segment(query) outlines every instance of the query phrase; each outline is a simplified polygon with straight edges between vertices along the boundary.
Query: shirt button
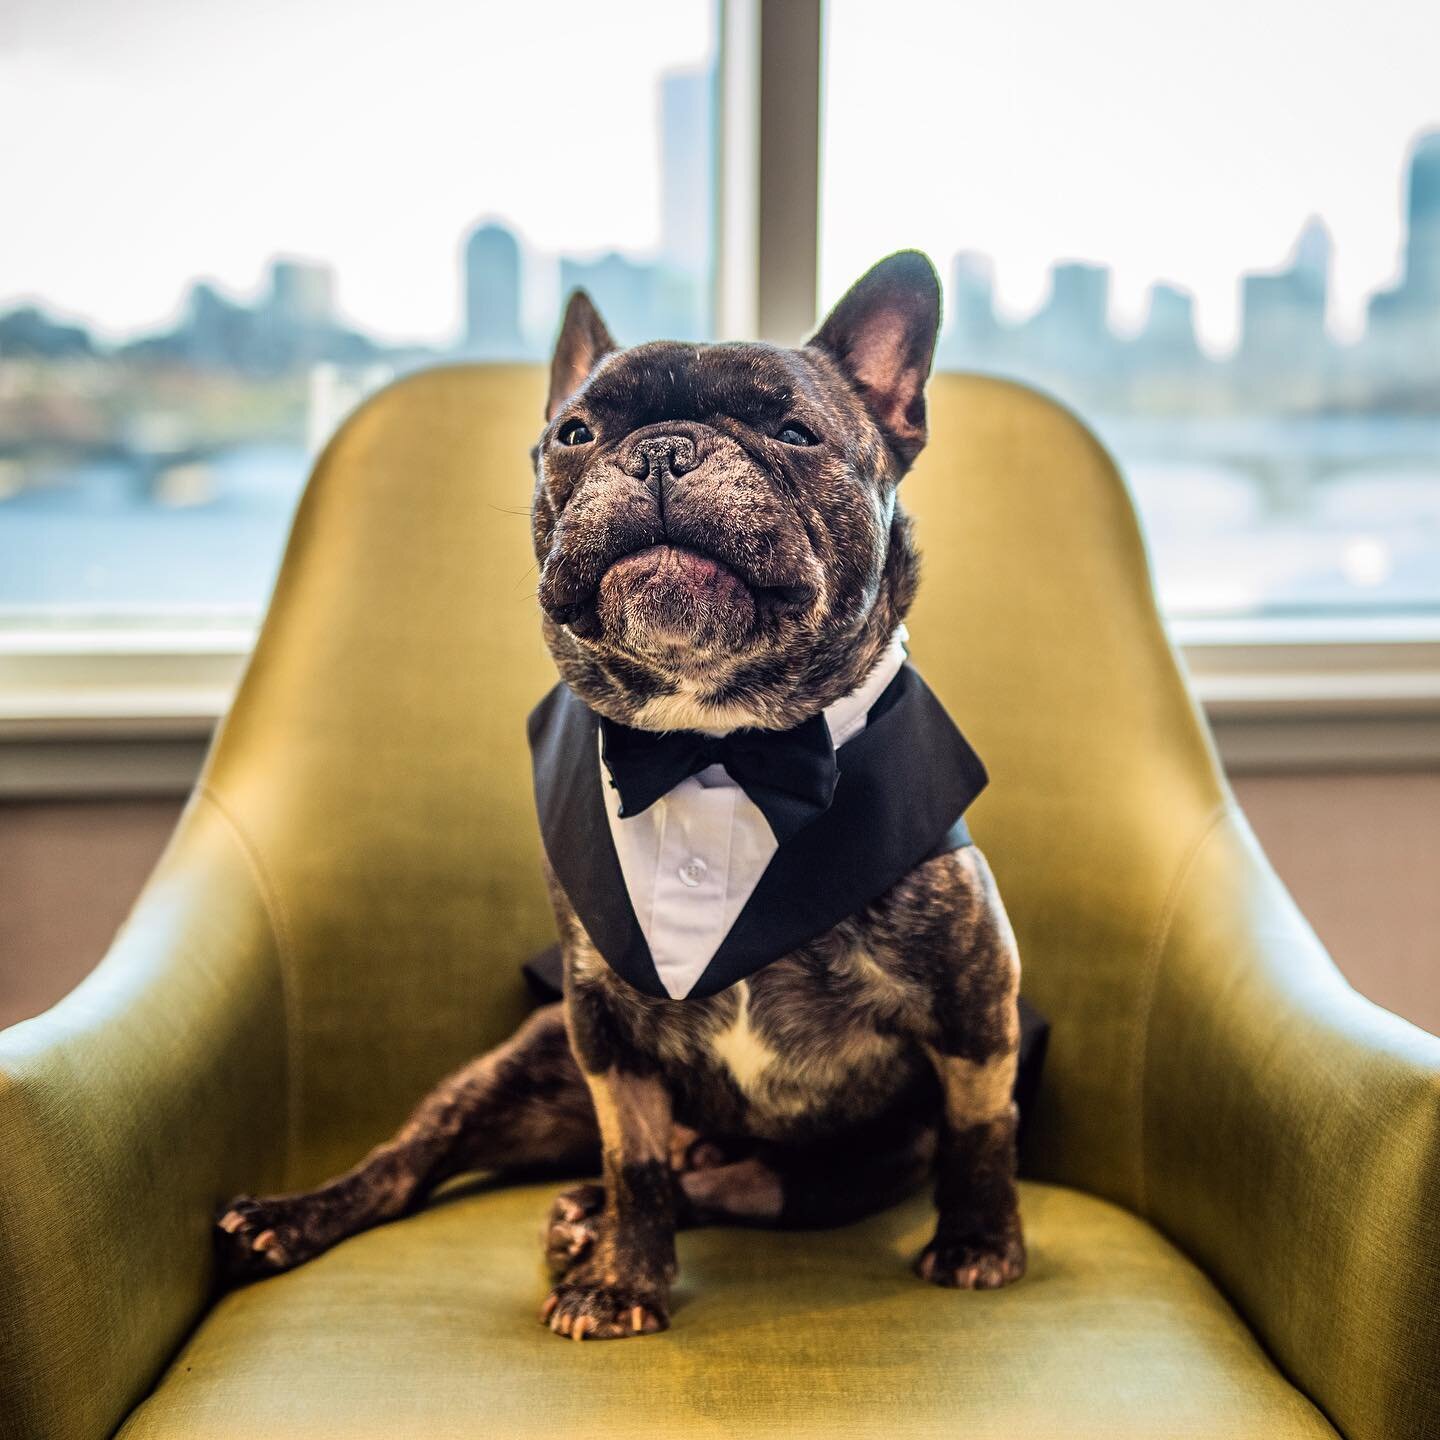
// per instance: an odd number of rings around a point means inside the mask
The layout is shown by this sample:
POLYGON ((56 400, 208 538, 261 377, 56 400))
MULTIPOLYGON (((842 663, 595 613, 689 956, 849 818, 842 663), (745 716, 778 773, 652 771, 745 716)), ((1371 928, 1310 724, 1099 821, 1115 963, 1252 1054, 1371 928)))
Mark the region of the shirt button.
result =
POLYGON ((692 888, 699 886, 708 871, 708 865, 701 857, 693 857, 678 867, 677 875, 683 884, 692 888))

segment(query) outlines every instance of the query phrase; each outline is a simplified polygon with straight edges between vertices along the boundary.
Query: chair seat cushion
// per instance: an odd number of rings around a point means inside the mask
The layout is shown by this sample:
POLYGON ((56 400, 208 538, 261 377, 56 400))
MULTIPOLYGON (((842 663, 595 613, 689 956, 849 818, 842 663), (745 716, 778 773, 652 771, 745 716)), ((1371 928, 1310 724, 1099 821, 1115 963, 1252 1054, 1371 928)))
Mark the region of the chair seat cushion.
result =
POLYGON ((471 1187, 406 1220, 354 1238, 308 1266, 228 1295, 213 1309, 121 1433, 122 1440, 313 1440, 604 1437, 963 1437, 967 1440, 1144 1437, 1283 1440, 1336 1435, 1312 1404, 1283 1378, 1208 1279, 1152 1228, 1126 1211, 1079 1192, 1032 1183, 1022 1188, 1031 1259, 1028 1277, 1000 1293, 942 1291, 913 1277, 907 1266, 928 1235, 934 1216, 924 1196, 856 1226, 812 1234, 720 1229, 683 1234, 671 1331, 649 1338, 577 1344, 554 1336, 536 1318, 546 1289, 538 1248, 541 1223, 556 1185, 506 1188, 471 1187))

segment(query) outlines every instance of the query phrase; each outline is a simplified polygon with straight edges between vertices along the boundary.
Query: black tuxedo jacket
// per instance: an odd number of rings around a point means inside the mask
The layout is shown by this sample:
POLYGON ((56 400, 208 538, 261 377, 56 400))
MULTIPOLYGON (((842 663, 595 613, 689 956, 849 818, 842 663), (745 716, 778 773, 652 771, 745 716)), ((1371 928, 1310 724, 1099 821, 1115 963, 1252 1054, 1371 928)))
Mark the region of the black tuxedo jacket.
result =
MULTIPOLYGON (((839 775, 831 807, 779 847, 740 915, 686 998, 712 996, 828 930, 877 898, 923 860, 971 843, 963 814, 988 781, 984 766, 918 673, 907 662, 868 713, 866 728, 837 751, 839 775)), ((597 717, 563 683, 552 690, 528 717, 535 791, 542 836, 551 866, 591 939, 611 968, 642 993, 668 999, 631 904, 612 840, 601 784, 597 717)))

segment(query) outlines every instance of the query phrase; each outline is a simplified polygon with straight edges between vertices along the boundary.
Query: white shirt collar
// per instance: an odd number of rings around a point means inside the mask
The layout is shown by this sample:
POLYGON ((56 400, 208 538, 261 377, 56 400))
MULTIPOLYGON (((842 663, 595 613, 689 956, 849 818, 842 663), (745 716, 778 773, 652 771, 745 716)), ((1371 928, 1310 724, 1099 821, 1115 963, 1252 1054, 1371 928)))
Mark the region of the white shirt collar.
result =
POLYGON ((902 624, 897 627, 885 649, 870 672, 861 684, 826 708, 825 714, 833 745, 837 750, 847 741, 864 729, 868 713, 901 669, 907 658, 905 643, 909 639, 906 627, 902 624))

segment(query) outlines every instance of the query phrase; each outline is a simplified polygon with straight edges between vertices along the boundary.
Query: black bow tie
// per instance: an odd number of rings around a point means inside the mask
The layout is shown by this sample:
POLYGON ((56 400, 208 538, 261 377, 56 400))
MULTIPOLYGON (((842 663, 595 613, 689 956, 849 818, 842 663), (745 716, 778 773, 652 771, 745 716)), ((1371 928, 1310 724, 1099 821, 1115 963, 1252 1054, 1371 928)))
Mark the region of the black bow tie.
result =
POLYGON ((602 757, 621 798, 620 815, 626 819, 641 813, 685 779, 716 763, 720 764, 761 811, 779 843, 783 843, 830 807, 838 776, 835 751, 823 713, 786 732, 743 728, 716 739, 694 731, 653 732, 638 730, 602 717, 602 757))

